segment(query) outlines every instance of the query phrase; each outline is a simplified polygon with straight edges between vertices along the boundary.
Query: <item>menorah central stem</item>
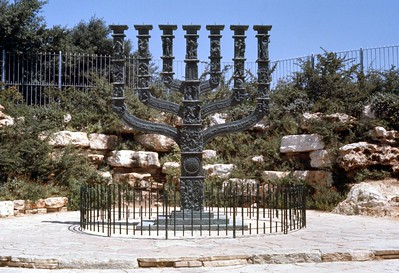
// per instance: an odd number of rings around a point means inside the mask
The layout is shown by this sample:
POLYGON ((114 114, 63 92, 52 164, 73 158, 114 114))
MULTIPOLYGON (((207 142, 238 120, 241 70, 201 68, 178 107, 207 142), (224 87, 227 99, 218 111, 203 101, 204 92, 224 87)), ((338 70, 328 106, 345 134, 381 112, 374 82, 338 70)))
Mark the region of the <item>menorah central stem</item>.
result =
POLYGON ((183 100, 182 104, 183 122, 179 131, 180 135, 181 163, 182 166, 181 171, 180 185, 181 205, 183 209, 199 211, 203 208, 204 195, 203 188, 204 178, 202 164, 203 141, 202 136, 201 102, 199 99, 199 88, 200 82, 198 78, 198 61, 197 55, 198 41, 197 43, 198 36, 197 32, 201 26, 195 25, 186 25, 182 27, 186 32, 186 60, 185 80, 183 83, 183 100))

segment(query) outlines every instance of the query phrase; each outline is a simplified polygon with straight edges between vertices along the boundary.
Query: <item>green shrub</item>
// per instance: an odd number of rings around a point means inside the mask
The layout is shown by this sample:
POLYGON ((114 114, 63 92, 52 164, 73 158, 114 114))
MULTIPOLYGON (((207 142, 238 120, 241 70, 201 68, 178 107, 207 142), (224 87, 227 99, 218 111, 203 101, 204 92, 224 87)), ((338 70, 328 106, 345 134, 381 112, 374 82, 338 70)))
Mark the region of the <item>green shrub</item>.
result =
POLYGON ((399 94, 378 92, 372 96, 370 100, 372 109, 376 114, 380 118, 386 121, 389 127, 396 129, 394 130, 399 130, 399 94))
POLYGON ((339 203, 345 199, 344 195, 342 193, 338 192, 336 188, 335 187, 321 186, 316 186, 316 188, 311 189, 310 194, 310 198, 308 198, 307 208, 326 211, 330 211, 336 207, 339 203))

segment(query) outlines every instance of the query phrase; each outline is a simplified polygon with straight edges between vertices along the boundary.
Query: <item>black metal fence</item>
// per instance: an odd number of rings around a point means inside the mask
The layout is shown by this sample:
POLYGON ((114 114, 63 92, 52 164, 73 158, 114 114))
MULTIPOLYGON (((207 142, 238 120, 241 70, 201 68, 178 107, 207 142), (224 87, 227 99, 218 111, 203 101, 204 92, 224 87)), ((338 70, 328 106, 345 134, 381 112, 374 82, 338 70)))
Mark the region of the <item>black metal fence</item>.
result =
POLYGON ((306 187, 302 185, 293 185, 279 186, 268 184, 261 186, 257 184, 244 184, 229 182, 217 187, 213 185, 206 186, 204 207, 203 211, 184 210, 180 208, 180 197, 179 192, 175 185, 165 184, 163 190, 153 192, 138 190, 128 185, 120 185, 116 184, 81 187, 80 229, 85 232, 106 236, 115 236, 163 238, 193 236, 215 236, 232 237, 276 233, 285 233, 306 227, 306 187))
MULTIPOLYGON (((46 89, 61 90, 68 88, 87 90, 94 86, 93 80, 96 75, 111 81, 111 56, 107 55, 80 54, 59 52, 55 53, 26 53, 20 54, 10 53, 0 49, 1 77, 0 82, 5 86, 16 86, 23 96, 25 104, 44 105, 49 99, 46 93, 46 89)), ((381 71, 399 67, 399 45, 335 52, 337 56, 345 59, 347 68, 356 64, 366 73, 370 71, 381 71)), ((271 66, 275 68, 272 75, 272 89, 282 80, 288 80, 296 72, 300 71, 302 62, 309 60, 314 64, 318 62, 315 54, 308 56, 272 61, 271 66)), ((135 58, 130 56, 127 60, 126 73, 126 85, 133 88, 136 83, 137 67, 135 58)), ((175 60, 174 65, 174 71, 177 79, 183 79, 185 71, 183 61, 175 60)), ((231 78, 233 71, 233 62, 222 62, 223 73, 226 82, 231 78)), ((245 62, 245 68, 249 75, 256 75, 257 67, 256 62, 245 62)), ((161 60, 153 60, 153 70, 155 79, 160 72, 161 60)), ((200 74, 206 74, 209 64, 206 60, 199 63, 200 74)))

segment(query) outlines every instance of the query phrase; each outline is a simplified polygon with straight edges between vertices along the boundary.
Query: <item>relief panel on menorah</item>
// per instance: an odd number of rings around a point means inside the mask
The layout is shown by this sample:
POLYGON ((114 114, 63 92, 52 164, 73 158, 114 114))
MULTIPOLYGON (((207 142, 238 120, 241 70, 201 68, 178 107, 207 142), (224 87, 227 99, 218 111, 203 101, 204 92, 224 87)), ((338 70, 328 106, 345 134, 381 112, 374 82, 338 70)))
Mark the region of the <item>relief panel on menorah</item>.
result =
POLYGON ((186 54, 186 58, 189 59, 196 59, 197 57, 197 53, 198 43, 195 38, 191 37, 187 40, 186 54))
POLYGON ((194 176, 199 175, 199 174, 202 168, 201 158, 193 155, 189 156, 186 155, 182 157, 183 176, 184 175, 194 176))
POLYGON ((116 82, 124 82, 124 63, 118 63, 114 62, 114 64, 112 68, 112 73, 113 81, 116 82))
POLYGON ((147 103, 151 95, 150 96, 150 91, 147 89, 143 89, 145 90, 139 90, 138 96, 140 101, 144 103, 147 103))
POLYGON ((163 53, 163 57, 172 57, 173 55, 173 42, 171 38, 172 37, 165 36, 163 37, 162 38, 162 43, 163 53))
POLYGON ((187 101, 193 101, 199 100, 199 87, 198 85, 194 85, 186 84, 184 87, 184 100, 187 101))
POLYGON ((140 76, 138 80, 138 88, 148 88, 149 86, 149 77, 147 76, 140 76))
POLYGON ((182 152, 202 152, 203 148, 203 139, 201 131, 195 129, 187 128, 182 128, 180 131, 180 147, 182 152))
POLYGON ((259 41, 259 47, 258 45, 259 51, 258 58, 261 60, 267 60, 269 59, 269 55, 268 46, 270 42, 269 36, 268 35, 264 35, 259 41))
POLYGON ((185 124, 201 124, 201 106, 196 103, 184 102, 183 113, 183 120, 185 124))
POLYGON ((181 196, 181 200, 182 206, 186 209, 192 209, 196 211, 198 211, 202 210, 203 198, 204 200, 203 192, 204 188, 202 179, 189 178, 189 179, 185 178, 181 178, 180 185, 181 196))
POLYGON ((244 77, 244 61, 240 61, 236 60, 234 64, 234 75, 232 76, 237 77, 244 77))
POLYGON ((149 71, 149 64, 145 62, 140 62, 139 66, 138 70, 139 68, 139 75, 147 75, 149 71))
POLYGON ((263 67, 258 69, 258 83, 262 83, 266 84, 271 82, 271 76, 269 71, 267 67, 263 67))
POLYGON ((117 37, 114 42, 113 49, 113 58, 116 59, 123 59, 125 58, 124 49, 124 41, 123 37, 117 37))
POLYGON ((245 42, 244 38, 236 38, 235 45, 235 57, 238 58, 244 58, 245 56, 245 51, 246 45, 245 47, 245 42))
POLYGON ((115 85, 113 89, 113 97, 123 98, 124 96, 124 86, 117 86, 115 85))
POLYGON ((186 71, 186 80, 197 80, 198 78, 198 69, 197 65, 187 64, 185 69, 186 71))
POLYGON ((210 57, 213 58, 219 58, 220 56, 220 41, 218 40, 212 40, 210 43, 210 57))
POLYGON ((138 43, 138 49, 139 57, 141 57, 148 58, 150 54, 149 52, 148 43, 148 38, 139 38, 138 43))

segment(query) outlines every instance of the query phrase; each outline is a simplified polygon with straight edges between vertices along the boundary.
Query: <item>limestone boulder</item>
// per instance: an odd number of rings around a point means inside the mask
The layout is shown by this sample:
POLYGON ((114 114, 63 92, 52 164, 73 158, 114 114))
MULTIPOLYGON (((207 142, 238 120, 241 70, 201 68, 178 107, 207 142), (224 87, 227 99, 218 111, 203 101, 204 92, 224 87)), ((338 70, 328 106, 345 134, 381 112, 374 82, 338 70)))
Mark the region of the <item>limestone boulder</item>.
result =
POLYGON ((325 145, 320 135, 316 134, 304 134, 300 135, 288 135, 283 137, 281 141, 280 149, 280 153, 293 153, 310 152, 324 149, 325 145))
POLYGON ((1 105, 0 106, 0 128, 4 126, 10 126, 14 125, 14 118, 13 118, 10 116, 3 113, 3 112, 5 108, 1 105))
POLYGON ((399 217, 399 181, 395 179, 391 179, 387 180, 362 182, 353 186, 348 194, 346 199, 340 203, 338 205, 333 211, 334 213, 349 215, 361 215, 376 216, 383 217, 381 216, 399 217))
POLYGON ((310 122, 315 121, 313 120, 321 121, 332 124, 334 124, 334 131, 338 132, 347 129, 348 126, 352 126, 355 122, 356 118, 343 113, 325 114, 323 113, 318 112, 316 113, 305 113, 302 115, 301 126, 302 129, 307 129, 309 126, 310 122))
POLYGON ((66 197, 50 197, 52 198, 47 198, 43 201, 45 201, 45 207, 48 209, 59 209, 67 206, 68 202, 68 198, 66 197))
POLYGON ((25 208, 26 210, 41 209, 46 208, 46 206, 45 199, 39 199, 35 201, 27 200, 26 200, 25 204, 25 208))
POLYGON ((169 152, 173 150, 173 149, 177 147, 177 145, 174 140, 168 137, 162 135, 152 134, 139 134, 134 137, 136 142, 137 142, 147 149, 156 152, 169 152))
POLYGON ((176 162, 165 162, 162 167, 162 173, 164 174, 173 175, 179 172, 180 168, 180 163, 176 162))
POLYGON ((221 124, 225 124, 227 119, 227 115, 225 114, 220 113, 216 113, 210 116, 209 115, 210 126, 218 125, 221 124))
POLYGON ((235 165, 233 164, 207 164, 203 166, 204 172, 206 177, 213 177, 215 176, 223 178, 229 176, 235 167, 235 165))
POLYGON ((260 163, 264 162, 264 157, 261 155, 257 156, 253 156, 251 159, 252 162, 256 163, 260 163))
POLYGON ((249 129, 251 130, 259 132, 265 132, 269 127, 269 123, 270 125, 268 118, 266 117, 261 120, 261 121, 257 123, 252 127, 249 129))
POLYGON ((113 177, 111 173, 112 172, 106 171, 99 171, 99 175, 105 179, 109 182, 112 182, 113 177))
POLYGON ((64 124, 68 124, 72 119, 72 118, 71 114, 68 113, 64 115, 63 118, 63 122, 64 124))
POLYGON ((316 168, 327 168, 332 166, 332 157, 328 151, 326 150, 316 150, 318 151, 313 151, 309 154, 311 161, 310 163, 311 167, 316 168))
POLYGON ((15 200, 13 201, 14 205, 14 210, 21 212, 23 212, 26 208, 26 201, 24 200, 15 200))
POLYGON ((0 201, 0 218, 11 216, 14 216, 14 205, 13 201, 0 201))
POLYGON ((388 144, 392 146, 396 146, 399 145, 399 132, 395 130, 393 130, 387 131, 384 127, 378 126, 374 128, 368 133, 372 136, 372 138, 375 140, 381 143, 382 144, 388 144))
POLYGON ((315 170, 298 170, 291 172, 285 171, 287 172, 281 171, 266 171, 262 172, 262 178, 265 182, 269 182, 284 178, 290 175, 298 179, 301 179, 305 181, 310 185, 320 185, 331 186, 333 182, 332 173, 327 171, 315 170))
POLYGON ((105 155, 99 154, 89 154, 87 155, 90 161, 95 164, 99 165, 103 163, 104 161, 105 155))
POLYGON ((55 147, 65 147, 71 145, 75 147, 85 148, 89 148, 90 146, 90 142, 86 133, 82 132, 60 131, 55 133, 49 138, 49 144, 55 147))
POLYGON ((371 105, 365 105, 363 109, 361 114, 361 118, 367 120, 367 119, 371 120, 376 119, 376 115, 374 111, 372 109, 371 105))
POLYGON ((215 150, 211 150, 207 149, 209 150, 203 150, 203 159, 209 159, 216 158, 217 156, 217 152, 215 150))
POLYGON ((399 164, 399 148, 386 145, 380 145, 372 144, 365 142, 360 142, 349 144, 344 146, 339 149, 339 156, 337 159, 337 163, 346 171, 348 171, 360 168, 366 168, 371 166, 378 165, 391 166, 394 170, 399 164))
POLYGON ((89 139, 90 143, 89 145, 90 149, 95 150, 114 150, 116 147, 118 143, 118 137, 115 135, 109 135, 94 133, 89 135, 89 139))
POLYGON ((134 168, 160 168, 160 163, 158 157, 158 153, 154 152, 141 151, 123 150, 118 151, 113 151, 110 156, 107 160, 109 164, 113 167, 134 168))
POLYGON ((121 174, 117 173, 119 174, 114 174, 113 179, 114 182, 121 184, 128 184, 133 187, 138 188, 147 188, 151 187, 152 179, 151 174, 145 173, 125 173, 121 174))

